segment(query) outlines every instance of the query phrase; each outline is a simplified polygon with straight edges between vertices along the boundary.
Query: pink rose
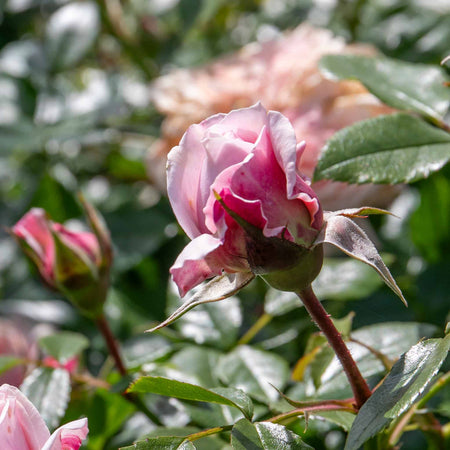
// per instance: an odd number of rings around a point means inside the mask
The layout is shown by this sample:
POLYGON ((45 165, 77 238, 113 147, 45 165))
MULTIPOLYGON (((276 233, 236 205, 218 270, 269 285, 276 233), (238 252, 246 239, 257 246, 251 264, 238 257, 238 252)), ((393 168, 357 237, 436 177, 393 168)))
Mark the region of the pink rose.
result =
POLYGON ((107 291, 109 276, 109 270, 112 260, 111 250, 108 233, 99 217, 90 205, 84 204, 89 220, 94 232, 72 232, 60 224, 50 220, 45 211, 39 208, 33 208, 12 228, 11 232, 17 239, 23 250, 36 266, 41 276, 49 286, 60 291, 86 314, 96 315, 100 313, 107 291))
POLYGON ((74 421, 60 427, 51 435, 44 421, 35 407, 16 387, 5 384, 0 387, 0 438, 2 450, 78 450, 88 433, 87 420, 86 418, 74 421))
POLYGON ((299 251, 303 252, 311 247, 323 225, 323 213, 317 197, 307 181, 298 172, 296 168, 305 147, 304 143, 297 144, 294 131, 290 123, 282 114, 272 111, 267 112, 260 103, 249 108, 235 110, 227 114, 217 114, 189 128, 178 146, 173 148, 168 156, 168 195, 177 219, 186 233, 192 240, 181 253, 170 271, 182 296, 192 288, 206 279, 227 272, 253 272, 257 274, 264 274, 283 268, 284 252, 293 252, 296 258, 299 251))

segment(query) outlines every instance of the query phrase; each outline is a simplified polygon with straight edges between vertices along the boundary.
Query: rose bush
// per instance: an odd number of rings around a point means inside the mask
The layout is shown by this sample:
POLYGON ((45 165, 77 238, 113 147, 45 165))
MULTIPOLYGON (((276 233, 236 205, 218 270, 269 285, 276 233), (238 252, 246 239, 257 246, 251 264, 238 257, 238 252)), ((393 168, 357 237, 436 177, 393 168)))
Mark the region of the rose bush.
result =
POLYGON ((33 208, 21 219, 14 226, 11 231, 24 251, 37 268, 42 278, 50 287, 58 290, 62 293, 86 314, 97 316, 102 310, 102 306, 105 299, 109 281, 109 271, 112 260, 111 250, 108 232, 91 206, 84 204, 92 227, 94 232, 74 232, 69 230, 61 224, 51 221, 44 210, 37 208, 33 208))
MULTIPOLYGON (((250 272, 264 274, 291 268, 307 256, 323 225, 323 213, 317 197, 306 179, 298 173, 297 167, 306 143, 297 144, 294 131, 289 121, 282 114, 272 111, 267 112, 260 103, 251 107, 213 116, 200 123, 189 127, 178 146, 174 147, 168 155, 168 195, 177 219, 186 233, 192 240, 181 253, 170 271, 182 296, 193 287, 206 279, 225 272, 250 272)), ((316 264, 310 261, 309 265, 319 272, 321 261, 321 255, 316 264)))
POLYGON ((32 403, 17 388, 4 383, 0 388, 0 437, 2 450, 78 450, 88 433, 87 419, 82 419, 71 422, 60 427, 51 435, 43 419, 32 403))

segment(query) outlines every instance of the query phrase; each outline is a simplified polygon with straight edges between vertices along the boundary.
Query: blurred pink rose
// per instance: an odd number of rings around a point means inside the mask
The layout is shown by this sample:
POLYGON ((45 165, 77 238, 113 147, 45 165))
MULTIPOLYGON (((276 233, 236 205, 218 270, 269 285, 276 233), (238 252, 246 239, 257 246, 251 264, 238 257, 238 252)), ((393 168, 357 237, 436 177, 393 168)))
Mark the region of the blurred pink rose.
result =
MULTIPOLYGON (((390 108, 382 104, 357 81, 332 81, 325 78, 318 69, 318 62, 323 55, 333 53, 356 53, 368 55, 375 54, 375 49, 366 45, 346 45, 343 39, 335 37, 328 31, 304 24, 276 40, 261 44, 257 43, 249 44, 237 53, 197 69, 179 69, 159 78, 153 84, 152 99, 158 111, 165 115, 162 127, 162 136, 150 147, 147 166, 150 179, 161 188, 165 188, 164 172, 166 155, 173 146, 177 145, 182 135, 190 124, 201 121, 210 115, 252 105, 260 100, 266 108, 279 111, 291 121, 298 140, 305 140, 307 144, 298 168, 306 176, 311 177, 324 144, 336 131, 357 121, 392 112, 390 108)), ((325 209, 332 210, 364 204, 381 206, 388 203, 398 188, 390 186, 359 185, 349 187, 342 183, 320 182, 312 185, 325 209)))
POLYGON ((87 209, 91 224, 94 228, 94 232, 72 232, 60 224, 50 220, 45 211, 39 208, 33 208, 12 228, 11 232, 17 239, 26 254, 36 266, 41 276, 49 286, 60 291, 85 313, 95 315, 101 312, 102 307, 108 286, 109 270, 112 260, 109 236, 92 209, 87 209))
POLYGON ((0 387, 0 438, 2 450, 78 450, 88 433, 87 420, 86 418, 74 421, 60 427, 51 435, 44 421, 35 407, 16 387, 5 384, 0 387))
MULTIPOLYGON (((10 320, 4 319, 0 319, 0 356, 11 356, 28 360, 36 358, 37 354, 37 348, 17 324, 10 320)), ((0 374, 0 385, 6 383, 15 386, 19 386, 23 381, 27 371, 27 362, 0 374)))
MULTIPOLYGON (((235 110, 227 114, 217 114, 198 124, 190 126, 178 146, 173 148, 168 156, 168 194, 172 207, 181 226, 192 240, 181 253, 170 271, 182 295, 201 282, 223 272, 246 272, 265 273, 279 269, 279 261, 270 261, 263 254, 267 249, 267 243, 274 250, 288 241, 291 246, 283 247, 282 252, 293 247, 307 249, 311 247, 323 224, 323 213, 316 195, 307 182, 297 171, 298 162, 304 149, 304 143, 297 144, 294 131, 290 123, 282 114, 272 111, 267 112, 260 103, 248 108, 235 110), (232 217, 223 205, 260 232, 262 237, 258 239, 232 217), (262 267, 254 267, 255 257, 266 261, 262 267), (272 240, 264 238, 277 238, 274 245, 272 240)), ((283 254, 281 264, 285 266, 287 254, 283 254)))

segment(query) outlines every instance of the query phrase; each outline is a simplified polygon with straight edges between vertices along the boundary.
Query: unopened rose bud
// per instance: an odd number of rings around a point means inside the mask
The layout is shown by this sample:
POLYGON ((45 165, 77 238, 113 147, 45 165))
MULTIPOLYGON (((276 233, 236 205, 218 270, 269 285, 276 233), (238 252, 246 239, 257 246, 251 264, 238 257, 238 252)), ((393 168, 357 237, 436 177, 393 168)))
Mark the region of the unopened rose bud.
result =
POLYGON ((96 211, 89 205, 84 202, 85 207, 93 232, 72 232, 60 224, 51 221, 44 210, 37 208, 31 209, 11 230, 26 254, 35 265, 44 281, 51 287, 59 291, 63 294, 86 315, 93 317, 101 315, 109 284, 109 273, 112 260, 111 247, 108 233, 96 211))

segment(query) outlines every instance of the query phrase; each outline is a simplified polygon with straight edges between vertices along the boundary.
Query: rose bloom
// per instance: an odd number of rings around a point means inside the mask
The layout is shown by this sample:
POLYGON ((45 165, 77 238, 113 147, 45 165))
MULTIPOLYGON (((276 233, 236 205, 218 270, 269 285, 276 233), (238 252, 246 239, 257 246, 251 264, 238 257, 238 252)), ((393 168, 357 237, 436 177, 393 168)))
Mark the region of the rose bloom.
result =
POLYGON ((43 419, 32 403, 17 388, 4 383, 0 388, 0 438, 2 450, 78 450, 88 433, 87 419, 82 419, 71 422, 60 427, 51 435, 43 419))
POLYGON ((188 128, 179 145, 173 148, 168 156, 168 167, 167 182, 169 198, 176 217, 186 233, 192 240, 181 253, 170 271, 182 295, 204 280, 225 272, 253 272, 257 274, 266 274, 296 265, 299 254, 308 253, 323 225, 323 213, 317 197, 306 179, 296 170, 305 147, 303 142, 298 145, 294 131, 288 119, 278 112, 271 111, 267 112, 260 103, 251 107, 232 111, 228 114, 218 114, 188 128))
MULTIPOLYGON (((213 114, 252 105, 259 101, 267 108, 279 111, 291 121, 298 141, 304 140, 308 143, 297 168, 311 179, 321 150, 325 143, 336 131, 357 121, 392 112, 390 108, 382 104, 357 81, 334 81, 326 79, 317 68, 321 57, 327 54, 352 53, 371 55, 376 53, 374 48, 366 45, 346 45, 343 39, 335 37, 328 31, 303 24, 296 29, 283 35, 279 39, 261 44, 253 43, 246 46, 239 52, 197 69, 179 69, 159 78, 153 84, 152 99, 158 111, 165 116, 162 126, 162 136, 150 147, 147 166, 149 177, 161 190, 165 188, 164 170, 166 155, 173 146, 177 145, 182 135, 189 125, 202 120, 213 114)), ((356 185, 351 186, 341 183, 322 181, 312 185, 325 209, 334 210, 363 204, 382 206, 390 202, 399 188, 390 186, 356 185)))

